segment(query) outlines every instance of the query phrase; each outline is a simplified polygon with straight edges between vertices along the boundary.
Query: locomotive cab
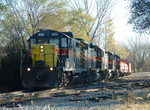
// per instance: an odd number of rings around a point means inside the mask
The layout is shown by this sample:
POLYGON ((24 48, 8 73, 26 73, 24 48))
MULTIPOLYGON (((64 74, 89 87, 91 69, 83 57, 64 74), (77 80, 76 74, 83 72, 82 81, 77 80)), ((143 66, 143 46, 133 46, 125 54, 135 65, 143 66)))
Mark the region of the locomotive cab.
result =
POLYGON ((115 54, 114 57, 114 69, 115 67, 114 77, 118 77, 121 76, 120 66, 120 62, 121 60, 119 56, 115 54))
POLYGON ((30 37, 29 42, 29 53, 28 53, 24 55, 21 67, 22 75, 22 84, 24 88, 44 88, 55 87, 59 85, 61 81, 61 77, 64 65, 65 65, 65 59, 68 58, 68 38, 66 34, 57 32, 58 31, 47 30, 37 33, 30 37))

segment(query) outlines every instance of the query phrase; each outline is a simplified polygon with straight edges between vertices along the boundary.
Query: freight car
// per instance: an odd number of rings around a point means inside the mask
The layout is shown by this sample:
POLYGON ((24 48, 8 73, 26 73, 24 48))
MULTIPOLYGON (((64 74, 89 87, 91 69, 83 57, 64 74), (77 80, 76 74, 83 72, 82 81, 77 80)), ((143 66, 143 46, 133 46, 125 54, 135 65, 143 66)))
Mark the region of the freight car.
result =
POLYGON ((82 39, 75 39, 72 32, 60 32, 53 30, 41 30, 41 31, 31 36, 28 41, 29 43, 29 50, 23 54, 21 66, 21 72, 22 86, 25 88, 48 88, 61 86, 65 86, 69 84, 73 84, 89 82, 102 80, 105 79, 111 79, 119 76, 120 72, 120 57, 111 52, 103 50, 97 46, 82 39))

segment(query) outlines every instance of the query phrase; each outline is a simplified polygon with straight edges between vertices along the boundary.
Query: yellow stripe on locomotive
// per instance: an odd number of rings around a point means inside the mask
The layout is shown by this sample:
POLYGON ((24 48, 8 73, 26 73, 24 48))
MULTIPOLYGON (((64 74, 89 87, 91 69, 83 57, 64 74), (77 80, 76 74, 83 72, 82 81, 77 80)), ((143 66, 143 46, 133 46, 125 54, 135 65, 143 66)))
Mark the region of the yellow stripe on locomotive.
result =
POLYGON ((40 61, 44 61, 46 66, 55 67, 56 67, 57 60, 56 55, 56 50, 57 46, 54 44, 36 44, 38 45, 33 45, 31 48, 31 52, 32 52, 31 56, 32 60, 32 64, 35 68, 35 62, 40 61))

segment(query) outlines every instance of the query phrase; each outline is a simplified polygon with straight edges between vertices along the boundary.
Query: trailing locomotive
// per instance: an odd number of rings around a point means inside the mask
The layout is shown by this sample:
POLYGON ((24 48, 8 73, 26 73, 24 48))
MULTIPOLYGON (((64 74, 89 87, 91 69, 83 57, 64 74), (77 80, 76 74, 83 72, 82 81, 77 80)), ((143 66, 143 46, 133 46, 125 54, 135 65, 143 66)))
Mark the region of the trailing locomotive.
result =
POLYGON ((121 71, 123 77, 124 76, 131 74, 131 64, 129 60, 130 59, 122 59, 120 63, 121 67, 121 71))
POLYGON ((111 52, 102 50, 102 49, 95 45, 87 42, 82 39, 75 39, 72 32, 60 32, 52 30, 41 30, 41 31, 31 36, 29 40, 28 39, 29 45, 29 51, 22 56, 21 72, 22 86, 25 88, 48 88, 61 86, 65 86, 68 84, 72 84, 89 82, 102 80, 105 79, 111 79, 117 77, 121 74, 120 67, 120 57, 111 52))

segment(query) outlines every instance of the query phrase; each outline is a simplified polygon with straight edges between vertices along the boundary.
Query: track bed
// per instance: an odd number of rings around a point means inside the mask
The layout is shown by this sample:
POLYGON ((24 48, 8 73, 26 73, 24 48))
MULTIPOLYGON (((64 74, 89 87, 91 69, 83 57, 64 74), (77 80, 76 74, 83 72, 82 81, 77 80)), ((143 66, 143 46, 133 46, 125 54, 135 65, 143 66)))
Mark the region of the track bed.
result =
POLYGON ((132 96, 136 96, 135 98, 144 94, 148 95, 150 90, 150 73, 135 73, 137 74, 132 74, 128 76, 122 77, 121 78, 106 82, 94 83, 85 86, 85 85, 74 87, 68 87, 56 89, 47 90, 32 92, 25 92, 19 91, 7 93, 4 93, 0 94, 0 99, 1 107, 4 108, 14 108, 20 107, 24 109, 36 109, 36 107, 39 109, 43 109, 45 106, 47 110, 48 108, 61 109, 61 107, 65 109, 80 109, 82 108, 87 109, 91 108, 96 109, 104 109, 102 108, 111 109, 109 108, 115 105, 118 106, 118 104, 123 104, 127 97, 132 96), (116 101, 111 101, 117 99, 119 98, 122 100, 116 101))

